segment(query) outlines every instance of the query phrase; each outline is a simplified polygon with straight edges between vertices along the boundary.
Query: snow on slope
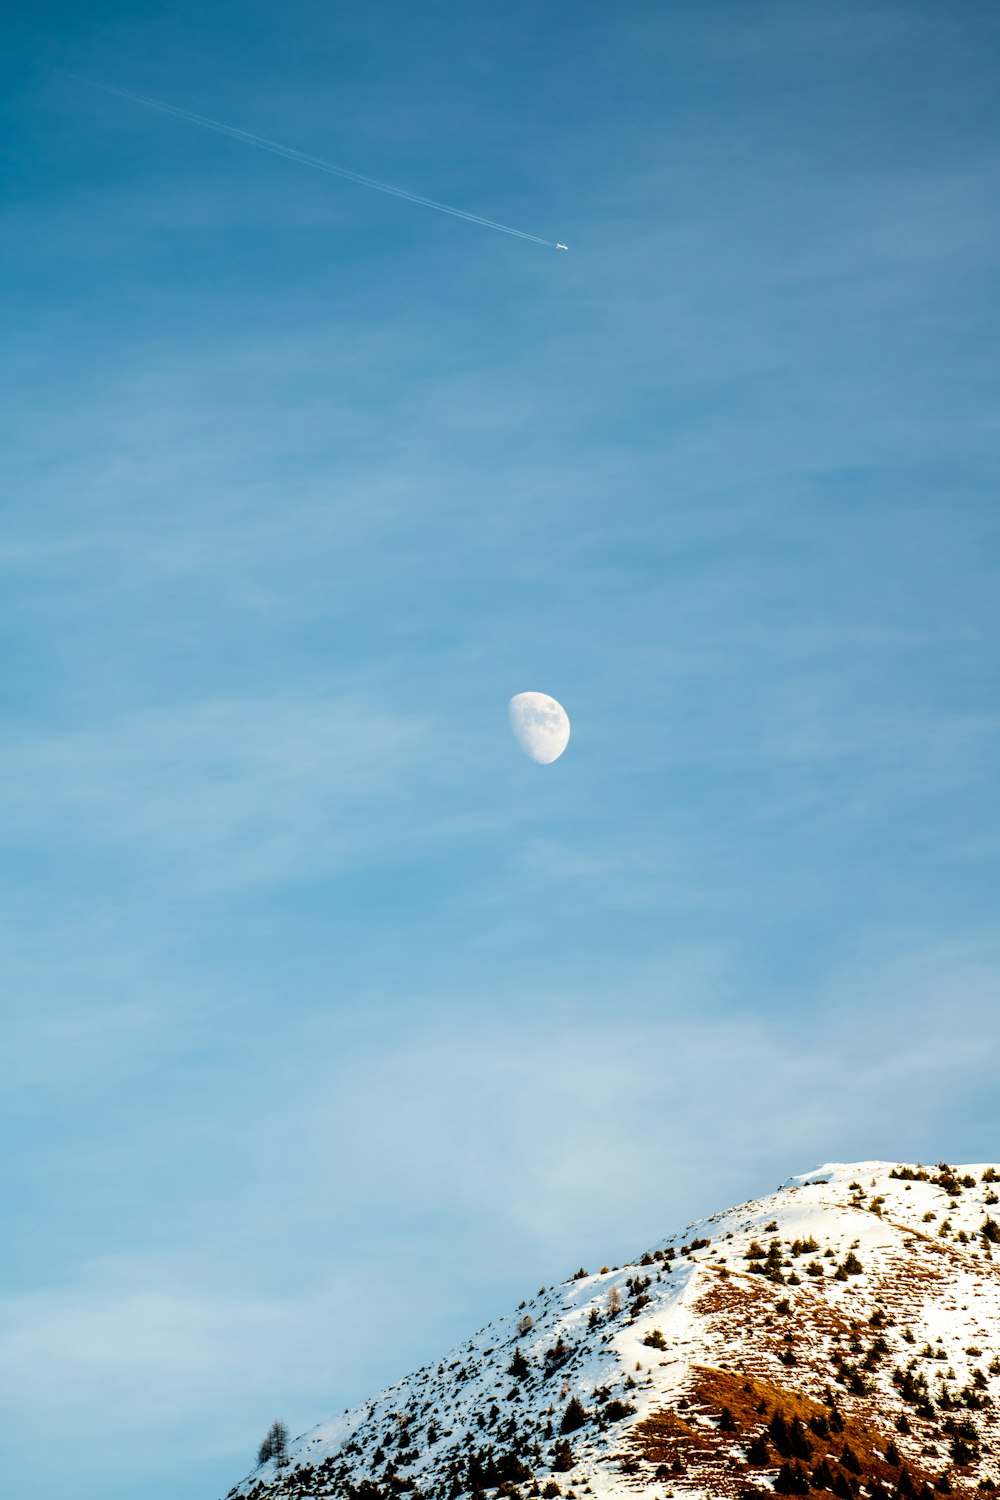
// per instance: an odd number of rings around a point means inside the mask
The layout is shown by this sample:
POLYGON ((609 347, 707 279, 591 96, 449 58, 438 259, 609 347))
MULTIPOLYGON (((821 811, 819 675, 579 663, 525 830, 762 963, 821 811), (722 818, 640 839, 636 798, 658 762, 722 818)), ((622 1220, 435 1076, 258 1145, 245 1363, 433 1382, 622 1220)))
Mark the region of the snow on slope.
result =
POLYGON ((968 1493, 1000 1482, 1000 1431, 994 1413, 1000 1394, 1000 1231, 994 1226, 1000 1171, 989 1165, 923 1168, 864 1162, 830 1165, 790 1179, 774 1195, 713 1215, 658 1243, 632 1264, 578 1276, 532 1297, 445 1356, 290 1444, 286 1459, 259 1465, 229 1496, 386 1500, 409 1493, 438 1500, 491 1491, 515 1500, 528 1495, 620 1498, 641 1489, 653 1494, 754 1496, 771 1490, 870 1497, 968 1493))

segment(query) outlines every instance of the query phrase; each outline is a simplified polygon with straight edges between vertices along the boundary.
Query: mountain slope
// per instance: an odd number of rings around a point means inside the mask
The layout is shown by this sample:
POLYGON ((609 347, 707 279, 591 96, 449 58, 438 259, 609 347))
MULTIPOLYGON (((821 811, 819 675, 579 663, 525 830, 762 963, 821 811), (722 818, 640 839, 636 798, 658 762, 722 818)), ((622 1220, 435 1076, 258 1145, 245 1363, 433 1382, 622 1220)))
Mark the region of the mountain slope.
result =
POLYGON ((292 1443, 285 1458, 258 1466, 229 1497, 343 1497, 347 1500, 381 1500, 409 1493, 438 1500, 491 1491, 510 1497, 625 1497, 635 1493, 750 1497, 764 1493, 834 1493, 843 1499, 984 1492, 1000 1486, 1000 1208, 1000 1169, 987 1165, 927 1168, 867 1162, 829 1166, 790 1180, 775 1195, 705 1218, 654 1247, 630 1265, 577 1276, 528 1300, 447 1355, 292 1443))

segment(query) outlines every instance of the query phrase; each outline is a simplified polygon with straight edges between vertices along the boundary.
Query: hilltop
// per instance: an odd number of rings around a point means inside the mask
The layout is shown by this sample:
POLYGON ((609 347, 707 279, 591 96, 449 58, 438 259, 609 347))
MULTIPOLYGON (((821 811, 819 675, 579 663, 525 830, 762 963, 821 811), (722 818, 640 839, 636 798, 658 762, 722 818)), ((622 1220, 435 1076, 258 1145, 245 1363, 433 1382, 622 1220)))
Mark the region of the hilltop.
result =
POLYGON ((618 1500, 644 1491, 655 1497, 832 1494, 848 1500, 982 1494, 1000 1488, 1000 1192, 1000 1169, 990 1164, 924 1166, 871 1161, 829 1165, 790 1179, 773 1195, 714 1214, 647 1249, 628 1265, 580 1271, 559 1286, 542 1289, 448 1354, 290 1444, 283 1458, 267 1460, 229 1492, 229 1499, 452 1500, 467 1494, 511 1500, 618 1500))

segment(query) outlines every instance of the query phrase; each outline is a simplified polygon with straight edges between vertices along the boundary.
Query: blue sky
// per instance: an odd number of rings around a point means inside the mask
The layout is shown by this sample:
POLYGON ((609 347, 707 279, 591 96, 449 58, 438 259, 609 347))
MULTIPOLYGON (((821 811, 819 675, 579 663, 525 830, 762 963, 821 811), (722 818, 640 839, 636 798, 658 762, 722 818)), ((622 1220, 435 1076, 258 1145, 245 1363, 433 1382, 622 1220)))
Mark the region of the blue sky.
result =
POLYGON ((679 1224, 829 1158, 997 1158, 1000 524, 997 502, 1000 188, 1000 17, 991 5, 622 4, 180 4, 45 5, 13 21, 3 75, 0 849, 4 1139, 0 1391, 8 1415, 7 1480, 24 1500, 212 1500, 242 1474, 275 1415, 298 1432, 441 1350, 545 1281, 631 1253, 679 1224), (568 244, 559 255, 305 170, 64 79, 48 63, 158 97, 568 244), (574 723, 568 753, 549 769, 523 758, 505 727, 508 697, 531 688, 558 696, 574 723))

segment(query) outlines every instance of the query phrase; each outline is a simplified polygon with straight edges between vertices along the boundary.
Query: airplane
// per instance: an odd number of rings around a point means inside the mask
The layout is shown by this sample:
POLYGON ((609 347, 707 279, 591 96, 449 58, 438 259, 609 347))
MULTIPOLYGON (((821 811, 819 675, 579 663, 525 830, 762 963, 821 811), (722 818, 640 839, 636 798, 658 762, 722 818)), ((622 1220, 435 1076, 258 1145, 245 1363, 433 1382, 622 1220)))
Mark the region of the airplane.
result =
POLYGON ((563 250, 568 250, 568 245, 558 242, 556 242, 555 248, 563 250))

